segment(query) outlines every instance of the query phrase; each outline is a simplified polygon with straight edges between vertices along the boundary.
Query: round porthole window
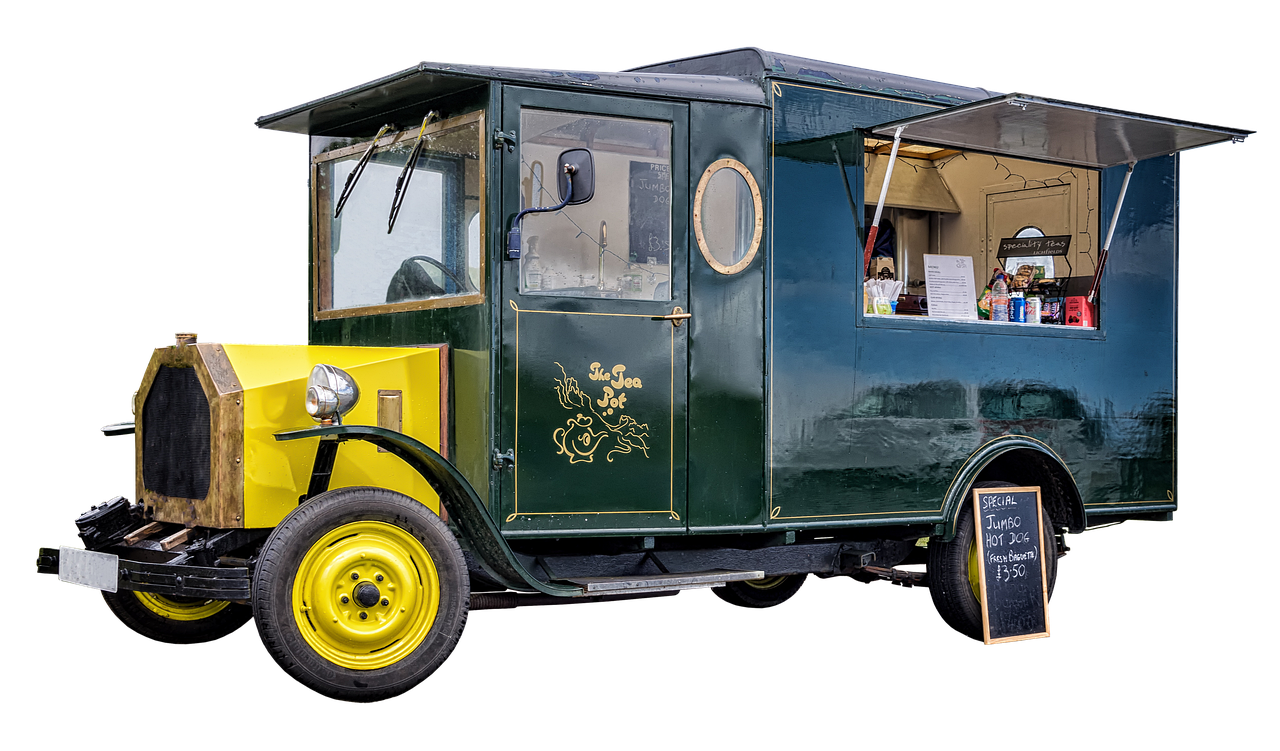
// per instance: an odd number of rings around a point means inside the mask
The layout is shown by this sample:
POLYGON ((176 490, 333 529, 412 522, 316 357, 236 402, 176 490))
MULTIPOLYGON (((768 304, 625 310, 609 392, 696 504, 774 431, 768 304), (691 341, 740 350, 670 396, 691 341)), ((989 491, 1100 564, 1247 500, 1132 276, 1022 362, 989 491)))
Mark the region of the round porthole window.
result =
POLYGON ((734 274, 747 267, 756 254, 761 241, 763 226, 763 205, 758 185, 748 169, 739 161, 732 159, 721 159, 711 164, 702 175, 695 194, 693 217, 696 239, 702 255, 711 267, 722 274, 734 274))

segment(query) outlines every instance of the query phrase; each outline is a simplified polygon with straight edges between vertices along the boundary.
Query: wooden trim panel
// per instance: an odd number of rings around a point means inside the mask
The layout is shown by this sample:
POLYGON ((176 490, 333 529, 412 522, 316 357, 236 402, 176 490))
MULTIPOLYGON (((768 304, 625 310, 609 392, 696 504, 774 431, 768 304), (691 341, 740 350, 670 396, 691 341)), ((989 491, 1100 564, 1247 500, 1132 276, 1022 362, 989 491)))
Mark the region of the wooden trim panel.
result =
POLYGON ((220 344, 195 344, 155 349, 138 391, 135 439, 135 474, 136 496, 143 504, 150 520, 218 528, 243 528, 244 502, 243 447, 244 419, 242 386, 220 344), (203 499, 169 497, 144 487, 142 454, 145 425, 143 415, 147 396, 161 366, 194 369, 209 404, 210 418, 210 481, 208 495, 203 499))

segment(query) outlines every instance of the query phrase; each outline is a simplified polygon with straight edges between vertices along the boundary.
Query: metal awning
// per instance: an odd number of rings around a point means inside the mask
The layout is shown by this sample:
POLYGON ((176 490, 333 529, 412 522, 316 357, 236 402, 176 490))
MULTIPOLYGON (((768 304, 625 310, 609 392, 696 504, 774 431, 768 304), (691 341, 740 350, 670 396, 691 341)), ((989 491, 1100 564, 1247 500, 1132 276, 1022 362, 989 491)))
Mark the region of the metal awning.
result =
POLYGON ((1014 93, 875 126, 870 133, 893 138, 888 165, 864 251, 864 273, 869 264, 895 163, 904 134, 913 142, 1076 166, 1103 168, 1124 164, 1128 166, 1095 269, 1087 300, 1094 303, 1135 164, 1140 161, 1224 141, 1241 141, 1254 131, 1199 124, 1014 93))
POLYGON ((898 130, 906 140, 1028 159, 1099 168, 1135 162, 1223 141, 1241 141, 1253 131, 1207 125, 1043 98, 1014 93, 880 125, 870 129, 875 135, 892 137, 898 130))

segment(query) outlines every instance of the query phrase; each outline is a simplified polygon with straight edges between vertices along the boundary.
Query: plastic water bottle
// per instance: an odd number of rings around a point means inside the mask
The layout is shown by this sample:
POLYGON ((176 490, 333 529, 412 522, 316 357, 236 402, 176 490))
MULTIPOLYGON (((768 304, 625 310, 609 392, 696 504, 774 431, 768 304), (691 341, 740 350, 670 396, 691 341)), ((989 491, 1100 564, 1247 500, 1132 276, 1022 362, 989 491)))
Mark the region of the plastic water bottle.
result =
POLYGON ((543 286, 543 271, 539 256, 534 248, 534 238, 530 238, 529 251, 521 262, 523 268, 524 278, 523 291, 541 290, 543 286))
POLYGON ((991 320, 995 322, 1010 322, 1010 300, 1007 283, 1003 274, 998 274, 991 293, 991 320))

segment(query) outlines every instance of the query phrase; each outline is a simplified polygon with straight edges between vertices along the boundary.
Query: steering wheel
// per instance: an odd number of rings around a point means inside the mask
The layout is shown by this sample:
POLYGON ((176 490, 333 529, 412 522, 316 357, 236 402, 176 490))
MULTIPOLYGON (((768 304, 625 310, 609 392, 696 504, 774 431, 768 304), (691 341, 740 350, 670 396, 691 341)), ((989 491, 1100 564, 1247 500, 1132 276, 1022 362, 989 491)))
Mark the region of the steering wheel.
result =
POLYGON ((407 261, 420 261, 425 262, 437 268, 460 288, 465 291, 476 292, 480 291, 470 283, 469 277, 465 281, 457 276, 441 262, 428 256, 422 255, 418 255, 404 259, 407 261))

